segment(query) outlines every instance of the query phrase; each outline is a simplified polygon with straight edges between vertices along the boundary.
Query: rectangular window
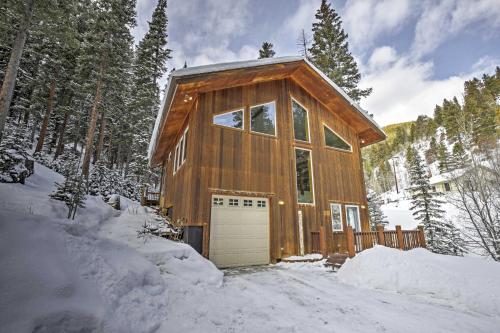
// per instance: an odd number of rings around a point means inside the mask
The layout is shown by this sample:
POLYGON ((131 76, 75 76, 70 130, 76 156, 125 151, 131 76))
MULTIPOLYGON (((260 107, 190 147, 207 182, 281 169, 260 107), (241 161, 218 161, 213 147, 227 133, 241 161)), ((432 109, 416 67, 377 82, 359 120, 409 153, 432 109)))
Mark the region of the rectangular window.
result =
POLYGON ((450 190, 451 192, 451 188, 449 183, 447 182, 445 182, 444 185, 445 191, 449 192, 450 190))
POLYGON ((314 203, 313 184, 312 164, 311 157, 311 151, 297 148, 295 149, 296 165, 297 189, 299 203, 306 203, 310 204, 314 203))
POLYGON ((276 111, 275 102, 269 103, 251 107, 250 109, 251 117, 251 131, 265 134, 269 135, 276 136, 276 111))
POLYGON ((188 144, 187 146, 188 134, 188 129, 186 129, 184 134, 184 138, 183 145, 184 143, 183 152, 183 156, 182 160, 183 162, 186 161, 187 155, 187 150, 188 144))
POLYGON ((257 207, 261 208, 265 208, 266 206, 266 201, 264 200, 258 200, 257 203, 257 207))
POLYGON ((361 231, 361 227, 359 210, 359 206, 355 205, 346 205, 346 219, 347 225, 352 227, 354 231, 361 231))
POLYGON ((239 200, 237 199, 229 199, 229 206, 239 206, 239 200))
POLYGON ((175 151, 173 167, 173 173, 175 174, 180 168, 184 163, 186 161, 187 153, 187 138, 188 128, 186 128, 178 143, 175 148, 175 151))
POLYGON ((292 107, 294 131, 294 138, 297 140, 308 142, 310 141, 309 136, 308 112, 308 111, 293 99, 292 98, 292 107))
POLYGON ((243 202, 243 206, 246 207, 251 207, 253 206, 253 202, 254 201, 250 200, 245 199, 243 202))
POLYGON ((231 128, 240 129, 242 130, 244 128, 243 124, 244 120, 244 111, 245 110, 241 109, 239 110, 233 111, 220 114, 216 115, 213 116, 213 124, 217 125, 231 128))
POLYGON ((343 231, 342 212, 342 208, 341 204, 333 203, 330 204, 331 217, 332 229, 334 232, 337 231, 343 231))
POLYGON ((223 198, 214 197, 213 200, 213 206, 222 206, 223 204, 223 198))
POLYGON ((351 145, 349 144, 332 130, 327 126, 325 125, 323 126, 324 130, 325 145, 328 147, 350 152, 352 149, 351 145))

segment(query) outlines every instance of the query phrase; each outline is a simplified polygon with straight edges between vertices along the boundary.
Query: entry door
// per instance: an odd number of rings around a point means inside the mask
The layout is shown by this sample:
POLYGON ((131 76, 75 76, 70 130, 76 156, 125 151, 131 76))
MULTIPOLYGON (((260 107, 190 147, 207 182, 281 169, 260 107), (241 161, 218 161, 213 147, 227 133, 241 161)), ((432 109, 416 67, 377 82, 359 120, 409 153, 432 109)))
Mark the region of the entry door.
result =
POLYGON ((215 263, 217 267, 231 267, 269 264, 269 200, 265 198, 219 195, 212 195, 212 203, 210 227, 210 238, 209 259, 215 263))

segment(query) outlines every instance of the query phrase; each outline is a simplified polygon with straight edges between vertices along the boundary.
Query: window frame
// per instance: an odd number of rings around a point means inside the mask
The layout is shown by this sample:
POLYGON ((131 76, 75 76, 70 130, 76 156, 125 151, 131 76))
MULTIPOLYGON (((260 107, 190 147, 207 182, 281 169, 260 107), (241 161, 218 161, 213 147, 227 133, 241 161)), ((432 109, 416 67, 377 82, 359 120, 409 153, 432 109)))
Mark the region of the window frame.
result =
POLYGON ((278 136, 277 112, 277 107, 276 102, 277 101, 273 100, 271 101, 262 103, 248 106, 249 121, 250 122, 249 129, 249 133, 254 134, 262 135, 270 137, 277 138, 278 136), (267 105, 268 104, 274 104, 274 116, 275 134, 261 133, 263 132, 253 131, 252 128, 252 108, 255 108, 260 106, 267 105))
POLYGON ((187 148, 186 141, 186 137, 188 133, 189 127, 187 125, 183 132, 176 145, 174 151, 173 170, 173 174, 174 176, 185 163, 187 159, 187 153, 185 152, 187 148))
POLYGON ((238 108, 237 108, 212 115, 212 121, 211 125, 217 127, 225 129, 230 129, 240 131, 245 131, 245 107, 243 106, 238 108), (242 113, 242 126, 241 128, 222 125, 214 123, 215 117, 218 116, 236 112, 240 112, 241 111, 242 113))
POLYGON ((332 232, 342 232, 344 231, 343 226, 344 221, 342 209, 342 204, 337 202, 331 202, 329 203, 330 207, 330 217, 332 228, 332 232), (337 206, 340 207, 340 230, 338 229, 334 229, 333 226, 333 219, 332 208, 333 206, 337 206))
POLYGON ((315 206, 315 195, 314 176, 312 150, 313 149, 304 148, 295 146, 294 149, 294 155, 295 173, 295 177, 297 201, 298 205, 304 205, 315 206), (311 171, 310 169, 311 177, 311 185, 312 201, 311 203, 299 202, 299 193, 297 177, 297 161, 296 150, 301 150, 308 151, 310 154, 310 165, 311 171))
POLYGON ((292 119, 292 130, 294 141, 300 142, 302 143, 306 143, 310 144, 311 142, 310 122, 309 115, 309 109, 307 108, 295 98, 291 95, 290 96, 290 108, 292 119), (293 102, 297 103, 300 106, 306 111, 307 123, 307 131, 308 141, 300 140, 301 139, 296 139, 295 134, 295 126, 293 111, 293 102))
POLYGON ((345 207, 345 211, 346 225, 349 226, 350 226, 348 216, 348 208, 352 207, 356 207, 358 215, 358 221, 360 230, 358 230, 354 227, 356 226, 351 226, 355 232, 361 232, 362 227, 362 223, 360 213, 360 205, 352 204, 346 204, 345 207))
POLYGON ((351 144, 342 136, 334 130, 324 122, 323 123, 323 144, 325 148, 331 149, 343 152, 351 153, 353 152, 353 148, 351 144), (351 148, 348 150, 343 149, 329 146, 326 143, 326 134, 325 129, 324 127, 328 128, 331 131, 336 135, 345 143, 351 148))

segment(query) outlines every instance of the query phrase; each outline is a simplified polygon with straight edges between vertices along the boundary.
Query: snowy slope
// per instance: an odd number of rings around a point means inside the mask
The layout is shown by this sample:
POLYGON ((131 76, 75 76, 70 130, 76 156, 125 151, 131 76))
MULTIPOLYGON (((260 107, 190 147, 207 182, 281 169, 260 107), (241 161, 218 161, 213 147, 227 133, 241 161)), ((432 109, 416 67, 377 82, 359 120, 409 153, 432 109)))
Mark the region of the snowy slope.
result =
POLYGON ((135 237, 136 231, 149 215, 144 209, 129 201, 124 202, 123 212, 116 212, 96 197, 89 197, 86 203, 87 207, 78 211, 76 221, 72 222, 64 218, 66 214, 66 207, 60 202, 49 199, 48 195, 53 189, 53 182, 62 180, 59 175, 40 165, 36 165, 36 174, 29 178, 25 186, 17 184, 0 184, 1 209, 0 217, 0 265, 2 272, 0 276, 0 332, 30 332, 36 330, 44 330, 48 332, 63 332, 84 329, 111 332, 150 332, 164 327, 165 318, 168 314, 169 282, 187 284, 204 282, 217 286, 222 282, 222 273, 188 246, 161 239, 151 239, 145 243, 135 237), (164 274, 172 274, 170 281, 164 278, 164 274), (123 229, 122 234, 115 229, 123 229))

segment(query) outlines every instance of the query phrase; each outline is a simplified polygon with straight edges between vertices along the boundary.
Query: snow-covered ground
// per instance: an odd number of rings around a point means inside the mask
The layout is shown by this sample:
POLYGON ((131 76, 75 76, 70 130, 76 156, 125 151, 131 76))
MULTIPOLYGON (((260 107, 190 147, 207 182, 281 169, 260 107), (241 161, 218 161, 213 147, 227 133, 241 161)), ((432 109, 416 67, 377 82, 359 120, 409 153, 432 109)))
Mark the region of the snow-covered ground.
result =
POLYGON ((28 179, 26 185, 0 183, 0 332, 101 332, 383 332, 497 332, 500 325, 498 284, 492 282, 500 280, 500 264, 473 258, 455 258, 433 255, 423 250, 404 253, 383 248, 368 251, 347 262, 339 272, 335 273, 323 267, 321 263, 286 263, 262 267, 225 270, 223 274, 188 246, 155 237, 147 240, 137 238, 137 229, 152 218, 150 212, 134 203, 122 198, 122 211, 115 211, 98 198, 89 197, 86 208, 78 211, 74 223, 65 219, 66 209, 63 204, 49 199, 47 195, 53 188, 53 181, 60 180, 60 176, 37 164, 36 174, 28 179))
MULTIPOLYGON (((419 221, 414 218, 410 209, 411 204, 411 200, 406 200, 401 198, 397 200, 399 201, 390 202, 381 206, 382 211, 386 217, 388 222, 386 229, 394 230, 396 225, 401 225, 403 230, 410 230, 415 229, 419 225, 419 221)), ((441 207, 445 212, 445 218, 449 219, 455 223, 455 225, 460 226, 455 222, 457 221, 456 217, 459 212, 456 207, 449 203, 444 203, 441 207)), ((446 196, 442 199, 446 200, 446 196)))

